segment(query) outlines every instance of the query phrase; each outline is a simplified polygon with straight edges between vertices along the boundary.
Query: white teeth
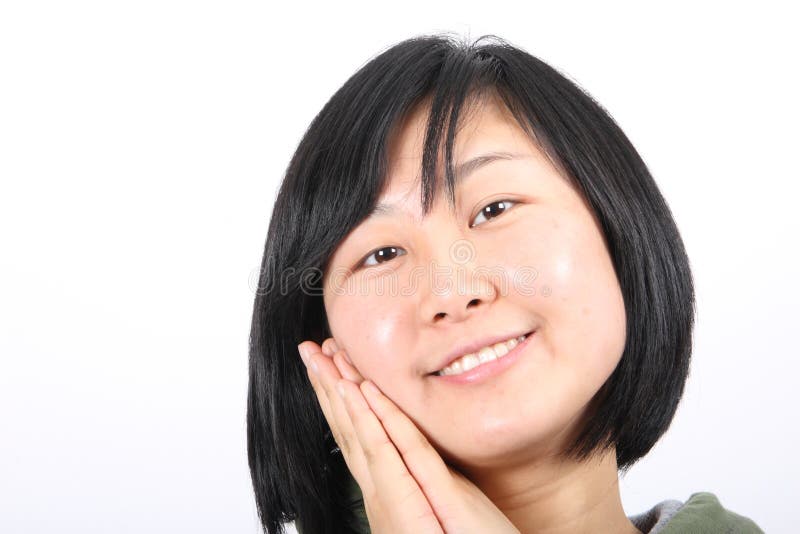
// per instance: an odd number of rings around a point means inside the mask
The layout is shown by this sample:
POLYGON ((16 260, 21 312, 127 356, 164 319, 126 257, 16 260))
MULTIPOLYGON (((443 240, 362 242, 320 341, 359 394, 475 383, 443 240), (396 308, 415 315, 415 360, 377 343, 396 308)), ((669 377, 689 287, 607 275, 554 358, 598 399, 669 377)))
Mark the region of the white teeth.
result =
POLYGON ((481 362, 476 355, 470 354, 461 358, 462 366, 463 371, 467 371, 479 365, 481 362))
MULTIPOLYGON (((490 348, 487 347, 480 350, 478 354, 478 358, 481 363, 485 363, 489 361, 493 360, 502 355, 498 353, 498 347, 505 349, 505 345, 499 343, 490 348)), ((508 352, 506 349, 506 353, 508 352)))
POLYGON ((445 375, 458 375, 482 364, 504 356, 512 350, 528 336, 526 334, 494 345, 485 347, 481 349, 476 353, 466 354, 435 374, 440 376, 445 375))
POLYGON ((501 357, 507 355, 510 350, 505 343, 499 343, 493 346, 495 354, 495 357, 501 357))

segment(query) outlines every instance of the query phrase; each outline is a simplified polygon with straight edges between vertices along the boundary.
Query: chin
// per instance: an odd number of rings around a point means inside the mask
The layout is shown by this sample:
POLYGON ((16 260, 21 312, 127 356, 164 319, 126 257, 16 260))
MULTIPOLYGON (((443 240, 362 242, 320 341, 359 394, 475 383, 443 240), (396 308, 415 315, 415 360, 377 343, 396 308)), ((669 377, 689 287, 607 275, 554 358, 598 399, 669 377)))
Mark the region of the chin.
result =
POLYGON ((471 424, 472 431, 448 435, 435 445, 446 462, 458 468, 482 468, 505 465, 553 453, 552 448, 558 443, 567 423, 563 421, 528 418, 526 419, 483 421, 471 424))
POLYGON ((446 462, 456 466, 487 466, 504 463, 521 454, 529 453, 532 445, 537 441, 535 437, 515 429, 514 431, 508 430, 504 432, 490 431, 472 433, 466 436, 457 437, 445 446, 435 446, 446 462))

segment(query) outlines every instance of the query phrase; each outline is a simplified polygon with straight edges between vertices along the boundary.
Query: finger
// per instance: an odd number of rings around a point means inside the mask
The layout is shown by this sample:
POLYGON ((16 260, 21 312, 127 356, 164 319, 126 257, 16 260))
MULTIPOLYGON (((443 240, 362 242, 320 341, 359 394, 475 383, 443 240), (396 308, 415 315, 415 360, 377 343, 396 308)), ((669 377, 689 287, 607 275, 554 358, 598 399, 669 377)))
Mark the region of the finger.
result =
POLYGON ((415 479, 437 513, 449 514, 460 505, 447 497, 457 494, 453 489, 453 476, 441 456, 408 416, 403 412, 370 381, 366 380, 360 384, 360 389, 372 411, 377 417, 402 458, 409 471, 415 479))
MULTIPOLYGON (((320 359, 321 349, 315 342, 305 342, 302 344, 306 351, 306 355, 307 374, 314 390, 317 396, 318 400, 337 446, 342 450, 346 450, 349 446, 345 445, 346 440, 343 436, 340 420, 342 416, 336 413, 335 403, 336 399, 335 395, 331 395, 331 387, 326 388, 323 379, 320 375, 318 359, 320 359), (315 365, 317 369, 314 370, 315 365)), ((322 359, 327 359, 327 357, 322 357, 322 359)), ((343 408, 339 411, 344 412, 343 408)))
POLYGON ((361 446, 374 487, 374 493, 366 497, 384 503, 383 508, 388 513, 404 513, 397 520, 407 522, 409 511, 419 521, 414 527, 427 532, 443 532, 431 505, 418 484, 407 468, 401 456, 378 418, 365 399, 359 386, 347 380, 339 380, 337 385, 361 446))
MULTIPOLYGON (((336 421, 334 416, 329 398, 323 387, 317 374, 312 369, 310 363, 304 359, 308 378, 316 395, 320 406, 337 444, 339 443, 339 431, 336 425, 336 421)), ((313 342, 307 341, 302 343, 298 347, 298 351, 302 345, 309 355, 320 350, 318 346, 313 342)))
POLYGON ((357 384, 363 381, 363 377, 357 371, 350 361, 344 350, 340 349, 334 339, 331 337, 325 340, 322 345, 322 351, 325 355, 333 358, 338 370, 343 377, 357 384), (339 354, 338 358, 335 354, 339 354))
POLYGON ((348 360, 343 349, 333 354, 333 360, 341 374, 344 378, 356 384, 360 384, 364 379, 360 373, 356 369, 348 360))
POLYGON ((327 356, 331 357, 339 350, 337 345, 334 339, 331 337, 323 341, 321 348, 323 353, 327 356))
POLYGON ((373 486, 365 458, 348 413, 341 398, 335 388, 336 382, 342 378, 332 359, 324 355, 321 351, 310 352, 308 358, 310 367, 329 405, 330 413, 327 418, 335 439, 352 474, 362 491, 371 491, 373 486))
POLYGON ((313 342, 306 342, 302 344, 305 348, 306 354, 303 358, 306 365, 307 375, 317 396, 318 400, 335 441, 341 447, 342 441, 331 397, 323 382, 322 378, 319 374, 319 365, 315 356, 321 353, 321 348, 313 342))
POLYGON ((327 355, 332 357, 336 352, 342 351, 344 359, 352 366, 352 362, 344 349, 339 347, 334 338, 327 338, 323 343, 323 353, 327 355))
POLYGON ((309 368, 307 372, 318 399, 335 441, 338 446, 351 474, 363 492, 372 490, 373 486, 369 477, 368 471, 360 446, 357 442, 357 438, 352 438, 348 442, 356 442, 357 451, 349 450, 353 448, 349 445, 343 446, 348 440, 342 437, 342 433, 339 429, 337 420, 327 394, 324 389, 317 375, 309 368))

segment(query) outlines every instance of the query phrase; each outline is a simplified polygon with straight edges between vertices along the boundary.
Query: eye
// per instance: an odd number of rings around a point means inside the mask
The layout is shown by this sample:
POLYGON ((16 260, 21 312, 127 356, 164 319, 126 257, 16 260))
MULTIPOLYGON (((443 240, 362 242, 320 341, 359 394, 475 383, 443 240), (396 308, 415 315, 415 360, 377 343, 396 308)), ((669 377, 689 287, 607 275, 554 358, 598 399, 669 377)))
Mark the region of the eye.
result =
POLYGON ((507 199, 502 199, 490 203, 483 207, 483 208, 475 217, 470 227, 473 227, 479 224, 477 221, 482 216, 486 219, 490 220, 500 215, 501 215, 517 202, 507 199))
POLYGON ((363 267, 376 265, 392 259, 397 256, 406 254, 404 250, 400 248, 391 246, 387 246, 372 251, 362 260, 356 265, 356 269, 363 267), (379 258, 378 262, 370 263, 367 261, 374 257, 379 258), (403 251, 402 254, 398 251, 403 251))

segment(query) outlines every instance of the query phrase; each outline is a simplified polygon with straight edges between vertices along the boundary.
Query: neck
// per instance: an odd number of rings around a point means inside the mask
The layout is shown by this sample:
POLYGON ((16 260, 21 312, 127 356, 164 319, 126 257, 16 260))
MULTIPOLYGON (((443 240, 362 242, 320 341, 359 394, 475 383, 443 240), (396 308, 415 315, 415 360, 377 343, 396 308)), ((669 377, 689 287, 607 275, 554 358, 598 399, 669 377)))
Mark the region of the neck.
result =
POLYGON ((624 513, 620 496, 616 459, 616 451, 612 448, 607 452, 580 463, 574 461, 549 458, 501 468, 494 466, 490 469, 465 469, 464 474, 481 489, 523 534, 538 533, 554 534, 605 533, 641 534, 624 513))

